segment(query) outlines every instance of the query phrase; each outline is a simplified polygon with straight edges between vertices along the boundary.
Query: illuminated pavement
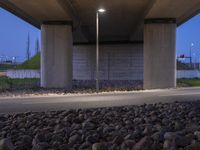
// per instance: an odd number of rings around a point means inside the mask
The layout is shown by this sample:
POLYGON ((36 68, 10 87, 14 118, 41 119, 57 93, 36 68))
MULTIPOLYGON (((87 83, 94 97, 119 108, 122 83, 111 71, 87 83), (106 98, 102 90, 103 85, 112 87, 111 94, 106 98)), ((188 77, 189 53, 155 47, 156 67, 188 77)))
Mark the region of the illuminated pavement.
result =
POLYGON ((138 105, 146 103, 147 104, 151 103, 164 102, 185 101, 189 101, 200 100, 200 87, 196 87, 194 88, 182 88, 163 90, 151 90, 147 91, 129 92, 125 92, 98 94, 90 94, 74 95, 58 96, 26 97, 15 97, 17 98, 1 97, 0 100, 0 113, 12 113, 16 112, 35 111, 61 110, 76 108, 85 108, 104 107, 115 106, 134 105, 138 105))

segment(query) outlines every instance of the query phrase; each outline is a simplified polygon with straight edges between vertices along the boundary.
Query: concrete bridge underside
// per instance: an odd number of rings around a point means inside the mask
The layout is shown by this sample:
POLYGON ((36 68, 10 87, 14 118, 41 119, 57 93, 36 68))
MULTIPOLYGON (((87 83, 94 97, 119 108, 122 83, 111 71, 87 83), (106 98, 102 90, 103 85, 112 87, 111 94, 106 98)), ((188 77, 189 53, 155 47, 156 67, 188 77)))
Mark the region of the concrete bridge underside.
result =
POLYGON ((176 67, 175 56, 176 27, 200 12, 200 0, 115 0, 47 0, 34 0, 30 1, 24 0, 0 0, 0 6, 25 20, 40 29, 42 34, 41 69, 41 86, 49 88, 71 88, 72 84, 72 55, 73 43, 77 45, 85 44, 89 45, 95 42, 96 38, 95 25, 95 18, 97 9, 101 7, 105 8, 108 11, 102 16, 100 16, 100 42, 106 44, 128 44, 141 43, 143 44, 144 84, 145 89, 176 87, 176 67))

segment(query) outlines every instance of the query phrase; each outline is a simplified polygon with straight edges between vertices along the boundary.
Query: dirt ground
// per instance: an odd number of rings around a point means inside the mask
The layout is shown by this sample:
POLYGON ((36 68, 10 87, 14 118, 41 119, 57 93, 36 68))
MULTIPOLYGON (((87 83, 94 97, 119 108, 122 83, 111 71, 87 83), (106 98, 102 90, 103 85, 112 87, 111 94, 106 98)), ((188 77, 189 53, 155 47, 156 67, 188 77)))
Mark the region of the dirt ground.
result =
POLYGON ((0 77, 6 76, 6 72, 0 72, 0 77))

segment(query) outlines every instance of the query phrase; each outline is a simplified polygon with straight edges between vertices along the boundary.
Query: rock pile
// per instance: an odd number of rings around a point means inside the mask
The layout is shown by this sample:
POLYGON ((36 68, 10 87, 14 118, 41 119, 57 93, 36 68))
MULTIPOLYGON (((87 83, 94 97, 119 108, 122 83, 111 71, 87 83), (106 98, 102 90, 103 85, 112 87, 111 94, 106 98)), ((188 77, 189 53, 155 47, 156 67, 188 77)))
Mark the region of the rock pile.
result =
POLYGON ((0 115, 0 150, 68 150, 147 150, 200 150, 200 101, 193 102, 187 102, 179 103, 181 102, 163 104, 161 103, 146 105, 146 104, 139 106, 131 106, 91 109, 83 109, 62 111, 40 112, 29 112, 10 115, 11 114, 4 114, 0 115))

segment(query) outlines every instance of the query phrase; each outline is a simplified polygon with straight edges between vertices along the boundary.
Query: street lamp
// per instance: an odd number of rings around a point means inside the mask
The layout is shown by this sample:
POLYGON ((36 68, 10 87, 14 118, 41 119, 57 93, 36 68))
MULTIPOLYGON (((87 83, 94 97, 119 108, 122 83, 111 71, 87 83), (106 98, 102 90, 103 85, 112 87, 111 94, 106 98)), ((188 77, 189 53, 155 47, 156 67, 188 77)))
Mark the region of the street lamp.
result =
POLYGON ((192 67, 192 48, 194 45, 194 43, 191 43, 190 50, 190 67, 192 67))
POLYGON ((104 13, 106 10, 102 8, 101 8, 97 10, 96 15, 96 92, 100 91, 99 90, 99 13, 104 13))

